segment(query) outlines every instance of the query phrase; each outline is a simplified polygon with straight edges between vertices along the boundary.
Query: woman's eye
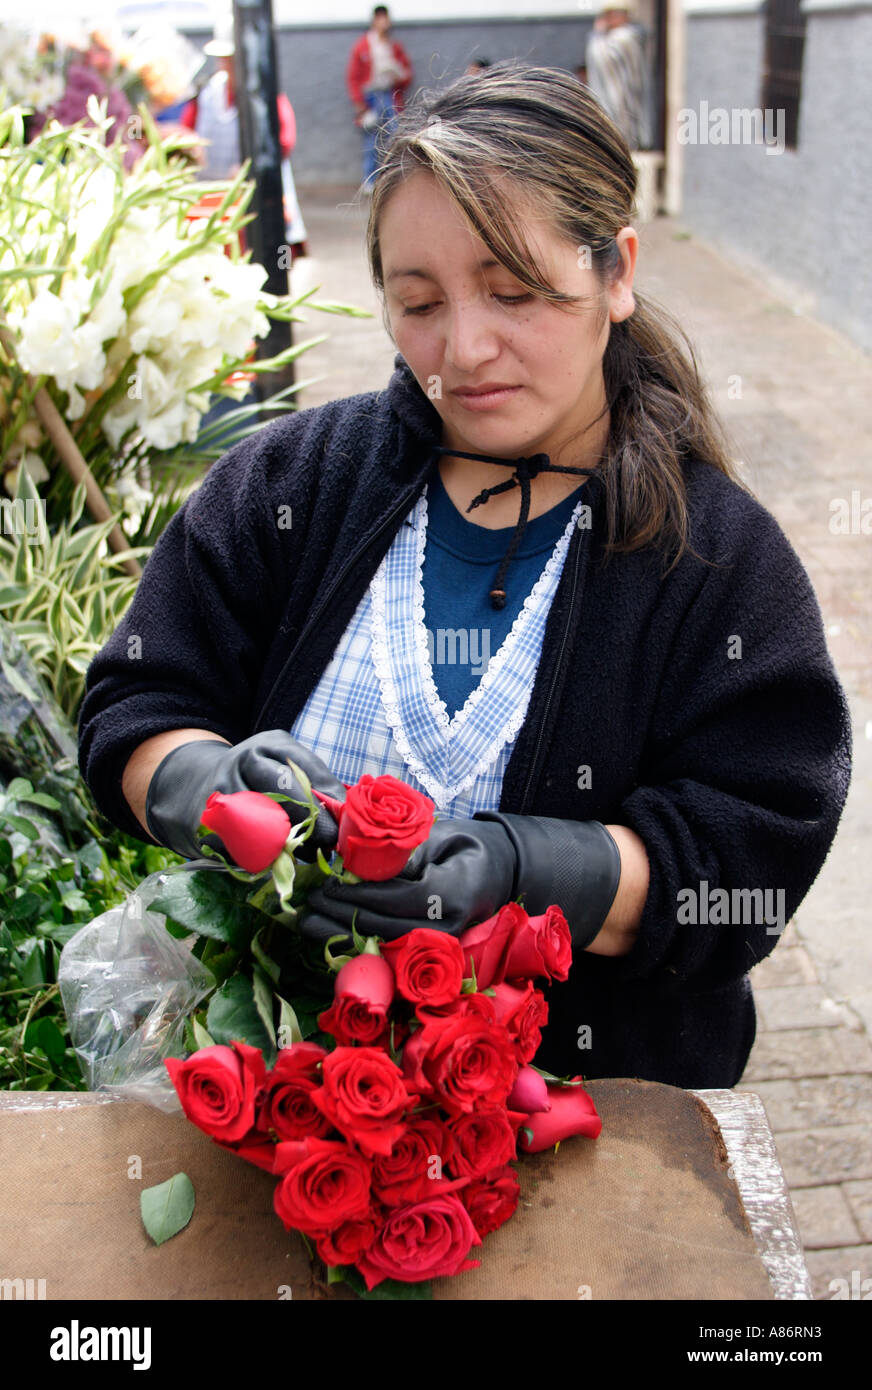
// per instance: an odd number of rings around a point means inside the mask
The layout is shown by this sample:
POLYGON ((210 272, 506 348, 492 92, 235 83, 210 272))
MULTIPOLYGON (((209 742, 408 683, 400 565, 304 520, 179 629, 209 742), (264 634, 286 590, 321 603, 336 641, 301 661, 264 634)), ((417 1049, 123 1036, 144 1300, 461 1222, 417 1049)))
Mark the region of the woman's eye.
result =
MULTIPOLYGON (((515 296, 494 294, 494 299, 505 305, 513 305, 525 303, 532 300, 533 296, 530 292, 515 296)), ((431 309, 438 306, 438 301, 415 306, 404 306, 403 315, 424 315, 431 309)))

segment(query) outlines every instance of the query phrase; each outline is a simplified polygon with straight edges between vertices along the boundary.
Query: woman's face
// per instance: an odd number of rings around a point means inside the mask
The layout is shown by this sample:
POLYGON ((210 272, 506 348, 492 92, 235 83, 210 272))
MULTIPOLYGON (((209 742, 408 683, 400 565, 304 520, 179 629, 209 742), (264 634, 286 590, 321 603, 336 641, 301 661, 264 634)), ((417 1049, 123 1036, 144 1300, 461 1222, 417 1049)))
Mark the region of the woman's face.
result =
MULTIPOLYGON (((634 230, 624 227, 617 238, 625 264, 621 279, 602 292, 582 250, 560 237, 528 207, 519 207, 518 228, 555 287, 567 293, 597 296, 587 304, 559 307, 532 295, 492 255, 433 176, 422 169, 411 176, 390 197, 382 213, 379 227, 386 302, 394 342, 443 421, 443 445, 506 458, 546 451, 556 462, 564 447, 577 440, 606 404, 601 364, 612 323, 628 317, 635 308, 631 290, 638 243, 634 230)), ((571 447, 561 462, 570 462, 571 447)))

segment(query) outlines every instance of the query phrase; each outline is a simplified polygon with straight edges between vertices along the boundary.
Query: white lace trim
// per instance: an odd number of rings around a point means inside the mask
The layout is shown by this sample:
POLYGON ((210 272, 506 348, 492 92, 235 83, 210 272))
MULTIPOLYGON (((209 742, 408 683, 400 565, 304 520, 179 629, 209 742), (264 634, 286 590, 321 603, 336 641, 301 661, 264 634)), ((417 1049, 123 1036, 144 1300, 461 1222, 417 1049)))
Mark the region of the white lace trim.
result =
MULTIPOLYGON (((424 607, 423 568, 427 530, 427 485, 409 516, 416 531, 416 573, 413 592, 412 653, 415 670, 428 711, 449 746, 465 724, 469 722, 510 661, 524 631, 536 617, 550 589, 553 594, 584 501, 580 499, 552 553, 497 652, 490 660, 480 681, 451 720, 436 686, 429 654, 424 607)), ((525 694, 475 765, 459 782, 450 785, 440 782, 413 749, 403 723, 387 635, 387 554, 371 582, 371 632, 373 665, 380 685, 384 714, 402 758, 440 808, 467 790, 480 776, 488 772, 506 744, 517 736, 526 716, 536 673, 534 669, 527 681, 525 694)))

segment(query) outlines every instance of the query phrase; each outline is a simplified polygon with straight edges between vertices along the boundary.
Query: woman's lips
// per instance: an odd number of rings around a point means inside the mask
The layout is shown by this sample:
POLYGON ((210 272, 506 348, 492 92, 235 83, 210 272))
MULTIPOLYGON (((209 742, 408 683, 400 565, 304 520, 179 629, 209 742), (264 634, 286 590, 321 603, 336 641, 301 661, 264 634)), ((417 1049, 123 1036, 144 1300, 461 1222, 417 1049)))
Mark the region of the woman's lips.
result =
POLYGON ((478 411, 490 409, 501 405, 513 397, 524 388, 518 386, 506 386, 475 392, 456 390, 452 393, 459 403, 465 408, 472 411, 478 411))

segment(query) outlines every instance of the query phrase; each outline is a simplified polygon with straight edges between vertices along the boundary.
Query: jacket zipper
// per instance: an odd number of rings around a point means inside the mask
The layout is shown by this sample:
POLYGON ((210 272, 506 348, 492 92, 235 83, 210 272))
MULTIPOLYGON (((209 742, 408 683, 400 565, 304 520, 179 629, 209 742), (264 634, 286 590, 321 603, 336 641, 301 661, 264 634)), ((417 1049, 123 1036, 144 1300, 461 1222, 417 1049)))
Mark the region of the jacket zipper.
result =
POLYGON ((579 543, 574 560, 574 571, 572 581, 572 594, 562 635, 560 647, 545 702, 537 740, 531 761, 530 769, 524 787, 518 814, 524 814, 546 730, 548 717, 570 630, 577 601, 577 583, 583 545, 579 543))
POLYGON ((400 502, 364 544, 345 564, 336 576, 320 603, 310 615, 295 645, 282 667, 261 707, 253 732, 258 732, 265 727, 265 715, 297 654, 304 646, 306 640, 353 568, 360 564, 362 558, 394 523, 398 517, 404 516, 423 486, 423 482, 404 495, 400 502))

